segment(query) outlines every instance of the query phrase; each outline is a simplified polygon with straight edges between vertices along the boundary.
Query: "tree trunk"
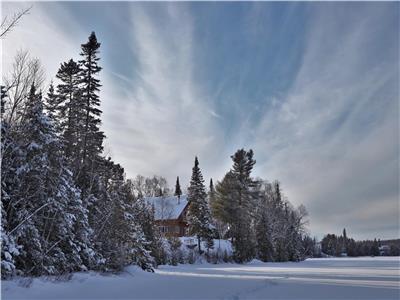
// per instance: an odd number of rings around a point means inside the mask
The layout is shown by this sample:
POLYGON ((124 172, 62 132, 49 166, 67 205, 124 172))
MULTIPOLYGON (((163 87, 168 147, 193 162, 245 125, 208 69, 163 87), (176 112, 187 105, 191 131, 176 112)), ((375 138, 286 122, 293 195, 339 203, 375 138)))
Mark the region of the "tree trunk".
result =
POLYGON ((198 239, 198 244, 199 254, 201 254, 201 240, 199 236, 197 237, 198 239))

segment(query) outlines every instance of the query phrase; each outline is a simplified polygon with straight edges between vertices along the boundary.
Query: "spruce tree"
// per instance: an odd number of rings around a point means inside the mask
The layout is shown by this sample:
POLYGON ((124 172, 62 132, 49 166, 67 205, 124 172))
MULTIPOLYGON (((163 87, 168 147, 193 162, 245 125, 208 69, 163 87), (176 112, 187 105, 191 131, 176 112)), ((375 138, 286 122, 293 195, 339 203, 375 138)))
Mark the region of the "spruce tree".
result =
POLYGON ((182 193, 179 181, 179 177, 178 175, 176 182, 175 188, 175 192, 174 195, 178 197, 179 199, 180 197, 182 194, 182 193))
POLYGON ((4 118, 5 109, 5 105, 6 101, 5 99, 7 96, 7 94, 4 86, 2 84, 0 87, 0 107, 1 105, 0 111, 2 119, 4 118))
POLYGON ((211 177, 209 187, 208 198, 209 206, 212 212, 213 203, 215 202, 215 190, 212 178, 211 177))
POLYGON ((15 133, 11 131, 11 129, 8 123, 4 118, 6 97, 7 97, 4 87, 1 85, 1 198, 1 224, 0 228, 1 238, 1 276, 3 280, 10 277, 16 273, 15 259, 20 254, 18 246, 13 236, 9 234, 10 226, 8 212, 13 207, 10 205, 18 199, 14 196, 19 189, 19 179, 17 173, 18 168, 21 164, 21 152, 18 145, 15 141, 15 133))
POLYGON ((133 201, 136 209, 135 220, 142 227, 144 235, 146 242, 144 246, 149 252, 154 259, 154 264, 155 266, 163 264, 167 264, 166 263, 165 253, 163 247, 163 241, 157 225, 156 224, 154 218, 154 209, 151 205, 147 204, 143 198, 139 198, 133 201))
POLYGON ((341 251, 347 253, 348 251, 347 247, 348 245, 348 241, 345 227, 343 230, 343 251, 341 251))
POLYGON ((210 242, 212 233, 211 227, 211 217, 209 209, 207 203, 207 194, 205 190, 204 181, 201 171, 199 167, 199 162, 196 156, 194 166, 192 170, 192 174, 189 188, 188 189, 188 199, 189 205, 188 216, 189 230, 190 234, 196 235, 198 242, 198 248, 200 254, 201 252, 201 240, 204 239, 210 242))
POLYGON ((81 45, 82 53, 81 51, 82 60, 79 61, 81 70, 80 74, 81 78, 82 93, 81 97, 84 104, 83 128, 82 137, 82 167, 90 169, 95 160, 93 158, 101 153, 103 149, 102 142, 103 142, 104 134, 100 130, 100 125, 101 123, 100 116, 102 112, 99 108, 100 106, 99 89, 101 86, 98 76, 102 68, 98 64, 99 58, 98 56, 100 45, 94 32, 92 32, 87 43, 81 45))
POLYGON ((258 200, 256 207, 255 216, 255 227, 257 242, 257 256, 260 260, 265 261, 273 261, 274 259, 273 234, 273 230, 271 204, 272 187, 269 183, 265 182, 260 184, 259 188, 260 190, 258 200))
MULTIPOLYGON (((36 94, 35 87, 32 85, 26 112, 19 141, 24 155, 25 164, 19 173, 20 185, 18 207, 13 208, 14 214, 9 216, 13 221, 10 233, 14 235, 18 243, 23 246, 22 250, 16 261, 18 268, 27 270, 27 275, 58 274, 78 270, 87 269, 84 258, 90 250, 89 241, 80 239, 76 234, 77 219, 81 223, 80 212, 85 213, 84 209, 81 204, 79 191, 75 188, 70 171, 66 167, 66 161, 63 155, 62 146, 57 136, 52 123, 43 111, 43 103, 40 94, 36 94)), ((89 235, 90 230, 86 224, 84 235, 89 235)))
POLYGON ((96 236, 95 239, 99 245, 97 248, 104 260, 103 268, 106 270, 121 270, 125 265, 134 264, 138 265, 144 269, 151 271, 154 263, 153 259, 148 248, 148 242, 142 228, 141 220, 142 208, 139 201, 137 203, 130 187, 124 181, 124 172, 120 165, 114 164, 111 160, 107 160, 107 173, 109 185, 106 192, 101 199, 97 208, 99 212, 96 217, 104 219, 105 223, 97 224, 95 231, 96 236))
POLYGON ((59 98, 55 92, 53 82, 51 82, 49 88, 47 95, 45 99, 45 107, 49 118, 53 123, 54 128, 55 126, 56 131, 60 131, 60 118, 59 111, 60 107, 59 98))
POLYGON ((272 220, 272 230, 273 234, 272 236, 274 248, 274 261, 279 261, 279 262, 288 260, 288 250, 286 246, 287 239, 288 223, 288 212, 282 197, 280 185, 280 181, 274 181, 272 184, 271 207, 272 212, 271 216, 272 220))
POLYGON ((77 174, 80 163, 79 159, 80 155, 78 142, 81 140, 80 135, 83 131, 82 121, 84 117, 84 109, 81 97, 80 82, 80 67, 72 58, 68 61, 61 64, 56 76, 61 81, 57 86, 57 99, 52 106, 52 109, 58 117, 58 121, 63 138, 64 150, 73 168, 74 173, 77 174))

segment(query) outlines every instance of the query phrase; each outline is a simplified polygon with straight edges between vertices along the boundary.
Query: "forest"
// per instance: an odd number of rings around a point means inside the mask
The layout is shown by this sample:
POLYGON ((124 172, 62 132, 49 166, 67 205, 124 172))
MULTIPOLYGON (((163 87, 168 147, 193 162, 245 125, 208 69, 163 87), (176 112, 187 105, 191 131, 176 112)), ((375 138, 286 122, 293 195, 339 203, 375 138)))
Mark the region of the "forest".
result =
MULTIPOLYGON (((12 71, 5 79, 1 91, 1 150, 2 154, 1 183, 1 269, 3 278, 19 275, 26 276, 56 275, 85 270, 117 271, 128 265, 134 264, 151 272, 157 265, 177 262, 172 250, 179 248, 179 241, 165 238, 154 224, 153 211, 143 199, 147 196, 164 196, 172 193, 165 179, 159 176, 148 178, 139 175, 134 179, 127 179, 123 167, 104 154, 105 133, 101 130, 100 87, 99 73, 102 69, 100 62, 100 44, 93 31, 86 42, 81 45, 79 62, 71 59, 61 63, 58 72, 47 89, 44 71, 39 60, 22 51, 16 54, 12 71)), ((313 255, 314 242, 307 234, 307 213, 303 205, 295 209, 283 194, 279 181, 270 182, 251 176, 255 162, 253 150, 240 149, 232 155, 232 167, 216 185, 210 179, 210 186, 206 188, 197 156, 194 163, 190 185, 187 190, 189 205, 188 220, 190 234, 198 239, 198 255, 205 254, 200 246, 202 241, 207 242, 207 249, 213 248, 213 238, 229 239, 233 246, 233 255, 227 259, 242 263, 257 258, 263 261, 298 261, 313 255)), ((182 193, 178 180, 175 193, 182 193)), ((186 262, 182 257, 179 262, 186 262)))
POLYGON ((343 229, 342 235, 338 236, 334 234, 329 234, 325 235, 321 242, 321 249, 324 254, 332 256, 340 256, 344 255, 352 257, 363 256, 378 256, 382 255, 387 256, 400 256, 400 240, 382 240, 377 239, 371 240, 363 240, 357 241, 352 238, 347 236, 346 229, 343 229), (381 246, 385 246, 383 250, 381 246))

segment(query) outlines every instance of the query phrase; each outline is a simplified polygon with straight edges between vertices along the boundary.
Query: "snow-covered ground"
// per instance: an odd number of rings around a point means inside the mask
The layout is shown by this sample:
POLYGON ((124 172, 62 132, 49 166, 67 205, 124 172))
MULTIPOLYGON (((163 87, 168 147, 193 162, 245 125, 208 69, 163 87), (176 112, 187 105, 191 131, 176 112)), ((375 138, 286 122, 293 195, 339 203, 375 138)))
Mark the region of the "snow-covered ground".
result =
POLYGON ((25 280, 2 281, 2 299, 400 299, 400 278, 399 257, 377 257, 375 258, 336 258, 311 259, 298 263, 264 263, 256 261, 245 265, 231 264, 224 264, 214 265, 210 264, 170 266, 162 266, 154 273, 146 273, 134 267, 129 267, 123 274, 115 275, 101 275, 93 273, 78 273, 73 275, 71 280, 62 282, 54 282, 43 278, 35 279, 31 282, 25 280))

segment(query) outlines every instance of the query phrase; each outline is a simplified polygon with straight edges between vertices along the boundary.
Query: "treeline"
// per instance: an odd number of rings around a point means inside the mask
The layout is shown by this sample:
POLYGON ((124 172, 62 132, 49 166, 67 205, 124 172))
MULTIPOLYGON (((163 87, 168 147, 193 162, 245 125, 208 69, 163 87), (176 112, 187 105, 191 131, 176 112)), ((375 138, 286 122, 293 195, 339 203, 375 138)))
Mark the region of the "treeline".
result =
POLYGON ((356 241, 352 238, 347 237, 345 228, 342 235, 338 236, 334 234, 328 234, 322 239, 321 244, 321 249, 324 254, 332 256, 348 256, 352 257, 359 256, 400 256, 400 240, 395 240, 381 241, 376 239, 372 240, 368 240, 356 241))
POLYGON ((202 240, 207 242, 208 247, 212 247, 212 238, 230 239, 232 243, 234 260, 240 263, 249 261, 255 258, 265 261, 298 261, 313 255, 315 242, 308 235, 306 231, 307 219, 307 213, 303 205, 295 209, 283 195, 279 181, 271 183, 261 179, 253 178, 251 173, 256 162, 253 157, 253 151, 240 149, 231 157, 233 161, 232 167, 215 187, 211 179, 209 189, 207 194, 197 158, 195 160, 190 185, 188 189, 189 210, 188 214, 189 230, 191 234, 197 236, 199 252, 201 251, 200 242, 202 240))
POLYGON ((2 156, 1 181, 1 269, 3 278, 16 274, 23 275, 46 275, 88 270, 118 270, 128 264, 136 264, 149 271, 157 262, 157 249, 161 246, 152 219, 151 211, 143 202, 135 197, 132 183, 126 180, 121 166, 102 154, 104 135, 100 128, 101 116, 99 92, 100 88, 99 43, 93 32, 86 43, 81 44, 80 61, 69 60, 61 64, 56 76, 57 84, 52 84, 44 97, 40 89, 44 79, 39 62, 22 53, 17 54, 12 71, 1 89, 1 150, 2 156))

